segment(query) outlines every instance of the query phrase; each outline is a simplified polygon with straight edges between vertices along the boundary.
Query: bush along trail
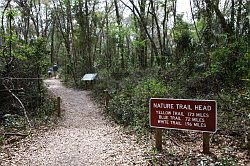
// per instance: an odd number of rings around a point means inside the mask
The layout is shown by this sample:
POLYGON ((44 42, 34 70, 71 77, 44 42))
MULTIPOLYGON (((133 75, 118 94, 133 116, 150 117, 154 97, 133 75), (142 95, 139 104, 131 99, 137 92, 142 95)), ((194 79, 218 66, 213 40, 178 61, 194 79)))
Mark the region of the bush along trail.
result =
MULTIPOLYGON (((131 96, 133 98, 124 98, 121 101, 114 97, 106 107, 108 113, 119 125, 128 126, 128 122, 143 126, 144 127, 127 127, 131 130, 123 130, 127 128, 120 127, 104 115, 102 109, 95 104, 91 99, 89 91, 82 91, 64 87, 61 82, 57 79, 52 78, 44 81, 50 92, 52 92, 53 96, 61 98, 61 115, 57 123, 50 128, 45 130, 32 131, 32 134, 17 142, 16 135, 6 143, 0 145, 0 166, 74 166, 95 165, 99 166, 118 165, 136 165, 143 166, 168 165, 172 166, 186 165, 195 166, 200 165, 209 166, 250 165, 249 152, 246 147, 241 147, 242 143, 237 137, 225 134, 219 129, 215 134, 211 134, 210 145, 210 153, 205 155, 202 151, 202 132, 196 132, 164 129, 162 132, 162 151, 157 151, 155 147, 156 143, 154 136, 156 130, 147 128, 149 122, 143 118, 148 117, 148 108, 143 105, 143 109, 129 107, 129 101, 133 101, 137 99, 142 99, 139 103, 143 104, 142 100, 145 99, 140 94, 147 94, 141 87, 146 84, 138 84, 131 96), (125 111, 133 111, 135 119, 127 119, 117 114, 123 111, 123 116, 128 116, 125 111), (136 136, 132 134, 128 135, 125 131, 140 133, 136 136), (147 130, 147 132, 142 131, 147 130)), ((158 92, 159 97, 164 90, 160 84, 156 84, 151 80, 148 82, 155 87, 154 92, 158 92)), ((105 99, 100 98, 100 92, 99 97, 100 101, 105 99)), ((47 123, 45 128, 50 127, 47 123)), ((96 94, 97 91, 92 91, 96 94)))
POLYGON ((45 83, 48 87, 56 96, 60 96, 62 100, 62 116, 57 125, 52 129, 33 137, 24 139, 19 143, 10 145, 5 145, 0 152, 0 165, 5 166, 17 165, 20 166, 38 166, 58 165, 62 166, 83 165, 147 165, 144 158, 143 148, 136 144, 136 140, 133 136, 124 134, 119 127, 106 119, 102 112, 90 99, 89 92, 70 89, 63 86, 59 80, 55 79, 45 80, 45 83))

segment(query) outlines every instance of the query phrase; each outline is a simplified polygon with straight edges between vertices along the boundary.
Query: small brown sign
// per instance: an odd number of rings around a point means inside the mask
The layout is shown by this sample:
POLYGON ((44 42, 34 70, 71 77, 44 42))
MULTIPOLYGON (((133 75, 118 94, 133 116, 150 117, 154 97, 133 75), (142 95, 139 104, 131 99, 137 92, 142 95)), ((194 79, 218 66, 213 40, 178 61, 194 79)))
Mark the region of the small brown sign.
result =
POLYGON ((208 132, 215 132, 217 129, 217 106, 216 101, 212 100, 197 100, 175 99, 171 99, 151 98, 149 104, 150 122, 150 126, 154 128, 164 128, 173 129, 190 130, 208 132))

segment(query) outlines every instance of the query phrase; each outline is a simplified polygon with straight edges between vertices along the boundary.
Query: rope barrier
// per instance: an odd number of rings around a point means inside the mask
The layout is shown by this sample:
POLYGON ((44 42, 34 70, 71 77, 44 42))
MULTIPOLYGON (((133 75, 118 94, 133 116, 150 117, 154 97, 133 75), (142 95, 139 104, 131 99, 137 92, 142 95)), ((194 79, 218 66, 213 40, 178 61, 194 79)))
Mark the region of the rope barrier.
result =
POLYGON ((11 78, 5 77, 7 78, 0 78, 2 80, 10 79, 11 80, 41 80, 44 78, 11 78))

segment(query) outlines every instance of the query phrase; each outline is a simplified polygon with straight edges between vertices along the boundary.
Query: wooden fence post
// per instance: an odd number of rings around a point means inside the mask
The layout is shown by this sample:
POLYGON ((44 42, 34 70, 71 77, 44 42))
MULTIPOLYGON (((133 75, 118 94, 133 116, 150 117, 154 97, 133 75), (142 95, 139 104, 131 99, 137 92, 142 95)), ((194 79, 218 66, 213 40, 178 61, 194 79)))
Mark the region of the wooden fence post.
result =
POLYGON ((60 105, 61 101, 60 97, 57 97, 57 114, 59 118, 61 115, 61 110, 60 105))
POLYGON ((104 90, 105 98, 105 104, 104 102, 106 109, 108 106, 109 101, 110 99, 109 92, 106 88, 106 90, 104 90))

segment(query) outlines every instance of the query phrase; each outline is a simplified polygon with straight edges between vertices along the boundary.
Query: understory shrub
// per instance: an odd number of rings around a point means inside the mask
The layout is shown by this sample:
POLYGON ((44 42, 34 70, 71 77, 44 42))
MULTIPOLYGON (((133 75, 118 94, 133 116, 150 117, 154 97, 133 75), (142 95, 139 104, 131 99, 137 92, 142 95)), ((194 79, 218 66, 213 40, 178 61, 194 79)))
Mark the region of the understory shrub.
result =
POLYGON ((241 80, 244 79, 250 76, 249 61, 250 63, 250 55, 248 51, 248 44, 245 42, 241 41, 237 41, 224 47, 220 47, 215 50, 215 51, 211 52, 211 57, 210 55, 211 61, 210 70, 208 74, 210 74, 217 77, 219 82, 223 82, 225 87, 229 87, 242 85, 244 82, 241 80))
POLYGON ((153 78, 151 78, 143 81, 135 87, 133 93, 132 100, 134 103, 133 111, 134 113, 134 125, 137 126, 145 127, 149 127, 149 112, 148 105, 150 98, 158 98, 163 97, 166 95, 167 91, 167 89, 165 85, 161 82, 160 81, 153 78))
POLYGON ((128 125, 136 127, 138 129, 146 128, 149 127, 148 111, 148 107, 149 99, 152 97, 164 97, 167 91, 167 89, 164 84, 160 81, 156 79, 152 78, 147 78, 139 82, 131 84, 131 80, 130 82, 128 78, 127 80, 127 86, 124 86, 124 89, 118 92, 117 93, 111 101, 108 106, 107 111, 115 120, 117 122, 126 126, 128 125))

